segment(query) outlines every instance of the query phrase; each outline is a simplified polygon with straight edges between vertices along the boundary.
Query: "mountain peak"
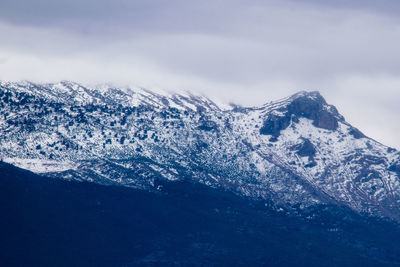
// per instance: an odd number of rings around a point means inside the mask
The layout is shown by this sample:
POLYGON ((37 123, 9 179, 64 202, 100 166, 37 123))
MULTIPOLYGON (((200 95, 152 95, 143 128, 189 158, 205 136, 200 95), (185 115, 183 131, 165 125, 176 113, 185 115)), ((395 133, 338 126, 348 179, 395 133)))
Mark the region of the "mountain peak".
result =
POLYGON ((338 126, 338 120, 342 119, 339 114, 336 108, 332 105, 328 105, 324 99, 319 92, 315 91, 314 92, 304 93, 292 99, 291 103, 287 107, 288 111, 291 115, 295 115, 299 117, 304 117, 313 120, 314 126, 325 129, 330 130, 335 130, 338 126))
POLYGON ((279 135, 281 130, 287 129, 291 122, 298 122, 300 118, 306 118, 312 120, 314 126, 320 128, 328 130, 336 130, 338 126, 338 121, 344 121, 344 119, 333 105, 328 105, 322 95, 317 91, 308 92, 304 91, 300 91, 286 99, 283 106, 279 107, 280 113, 276 114, 276 109, 271 109, 266 120, 265 120, 260 132, 262 134, 272 135, 274 141, 279 135))
POLYGON ((311 108, 313 109, 317 108, 320 110, 325 109, 329 111, 334 113, 338 113, 336 109, 333 105, 329 105, 319 91, 301 91, 299 92, 294 94, 288 98, 288 106, 300 104, 307 105, 307 108, 311 108), (312 107, 309 106, 312 105, 312 107))
POLYGON ((319 91, 308 91, 302 90, 304 91, 300 91, 290 96, 289 99, 293 100, 298 98, 302 98, 304 97, 318 101, 322 101, 325 102, 325 99, 324 99, 319 91))

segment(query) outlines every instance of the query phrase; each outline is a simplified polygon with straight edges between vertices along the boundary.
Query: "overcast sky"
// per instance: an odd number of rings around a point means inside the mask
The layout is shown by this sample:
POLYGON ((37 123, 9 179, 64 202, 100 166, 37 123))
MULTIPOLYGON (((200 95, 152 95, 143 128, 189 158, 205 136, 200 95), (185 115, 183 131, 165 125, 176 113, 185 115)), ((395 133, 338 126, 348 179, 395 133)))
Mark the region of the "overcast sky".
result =
POLYGON ((71 80, 87 84, 109 82, 123 86, 127 85, 176 91, 187 90, 224 101, 249 106, 258 105, 287 96, 301 90, 319 90, 331 104, 335 105, 348 121, 371 137, 389 146, 400 149, 400 0, 338 0, 334 1, 296 0, 265 1, 257 0, 205 0, 199 1, 177 0, 108 0, 0 0, 0 80, 30 80, 40 82, 53 82, 61 80, 71 80))

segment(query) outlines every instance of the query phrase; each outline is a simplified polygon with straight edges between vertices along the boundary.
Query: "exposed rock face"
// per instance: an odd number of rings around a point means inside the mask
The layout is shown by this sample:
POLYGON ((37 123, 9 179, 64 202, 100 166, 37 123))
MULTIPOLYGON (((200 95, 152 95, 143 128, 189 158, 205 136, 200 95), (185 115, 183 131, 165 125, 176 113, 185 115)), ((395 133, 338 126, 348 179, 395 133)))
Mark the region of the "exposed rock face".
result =
POLYGON ((389 167, 389 170, 394 172, 398 174, 400 178, 400 162, 396 163, 398 164, 394 164, 389 167))
POLYGON ((325 110, 321 110, 321 111, 317 113, 313 119, 314 120, 313 124, 317 127, 329 130, 336 130, 338 126, 338 122, 337 120, 332 114, 325 110))
POLYGON ((310 140, 306 138, 302 138, 303 140, 303 142, 293 147, 293 150, 296 150, 296 154, 297 154, 301 157, 310 157, 308 158, 313 159, 316 153, 316 150, 314 146, 310 141, 310 140))
POLYGON ((218 126, 214 121, 208 120, 202 120, 198 122, 200 122, 200 126, 199 124, 198 129, 206 131, 218 131, 218 126))
MULTIPOLYGON (((343 119, 339 114, 334 106, 328 105, 322 96, 317 92, 313 92, 303 96, 295 97, 285 109, 282 114, 277 115, 273 114, 269 114, 260 130, 260 134, 271 135, 274 137, 271 139, 275 141, 280 134, 280 131, 285 129, 289 126, 291 121, 297 122, 299 118, 306 118, 313 121, 313 125, 319 128, 330 130, 336 130, 338 126, 338 121, 343 119)), ((354 132, 357 136, 361 136, 358 132, 354 132)))
POLYGON ((353 126, 349 132, 349 134, 353 135, 356 139, 364 138, 366 137, 361 131, 354 127, 353 126))
POLYGON ((317 92, 313 92, 309 95, 299 97, 293 100, 288 106, 288 110, 289 114, 294 114, 299 117, 304 117, 313 120, 313 124, 317 127, 329 130, 336 130, 338 126, 338 113, 336 109, 332 106, 328 106, 326 102, 322 96, 317 92), (330 107, 328 112, 327 107, 330 107))
POLYGON ((301 157, 308 157, 308 163, 303 166, 306 168, 311 168, 317 165, 317 164, 314 159, 316 152, 315 146, 313 145, 309 139, 305 138, 302 137, 302 143, 295 145, 292 148, 292 150, 296 151, 296 154, 301 157))
POLYGON ((266 121, 264 121, 263 125, 260 129, 260 133, 266 135, 271 135, 274 137, 278 137, 280 133, 280 131, 285 129, 290 125, 291 117, 287 113, 286 116, 281 116, 272 114, 270 115, 269 115, 266 121))

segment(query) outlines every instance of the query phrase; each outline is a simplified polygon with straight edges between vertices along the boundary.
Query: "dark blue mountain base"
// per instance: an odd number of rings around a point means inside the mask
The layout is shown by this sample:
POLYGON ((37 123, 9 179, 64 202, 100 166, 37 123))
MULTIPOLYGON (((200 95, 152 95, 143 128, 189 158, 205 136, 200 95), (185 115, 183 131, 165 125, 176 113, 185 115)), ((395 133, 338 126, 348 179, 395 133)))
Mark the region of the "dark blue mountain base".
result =
POLYGON ((122 187, 106 186, 83 182, 69 182, 61 180, 44 178, 0 162, 0 208, 2 213, 0 239, 0 266, 102 266, 163 265, 241 265, 296 266, 392 266, 400 263, 400 228, 396 223, 369 217, 364 217, 344 208, 322 206, 307 210, 297 211, 295 216, 285 212, 278 212, 261 202, 247 200, 227 192, 188 182, 162 183, 162 192, 154 193, 122 187))

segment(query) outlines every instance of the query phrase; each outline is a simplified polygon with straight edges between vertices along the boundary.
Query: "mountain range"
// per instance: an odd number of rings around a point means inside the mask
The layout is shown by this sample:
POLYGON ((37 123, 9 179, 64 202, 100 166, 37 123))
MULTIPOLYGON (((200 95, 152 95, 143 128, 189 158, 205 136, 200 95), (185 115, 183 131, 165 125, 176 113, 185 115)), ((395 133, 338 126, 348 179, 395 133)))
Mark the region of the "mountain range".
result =
POLYGON ((64 81, 56 84, 40 84, 29 82, 0 82, 0 156, 2 161, 46 178, 100 186, 107 186, 162 196, 171 195, 171 187, 187 183, 226 194, 231 197, 254 201, 275 214, 300 214, 305 218, 312 218, 308 211, 323 206, 349 210, 345 212, 391 221, 397 224, 400 220, 400 152, 368 137, 355 127, 349 124, 333 105, 328 104, 319 92, 301 92, 277 101, 272 101, 258 107, 244 107, 236 105, 220 105, 205 97, 191 94, 157 93, 141 88, 118 88, 106 85, 90 87, 71 82, 64 81))
POLYGON ((174 181, 186 177, 212 187, 220 187, 248 197, 269 200, 277 206, 287 207, 294 205, 308 206, 318 203, 333 203, 347 206, 357 211, 383 215, 399 219, 400 183, 400 153, 365 136, 356 128, 347 123, 334 106, 328 104, 318 92, 301 92, 284 99, 268 103, 260 107, 245 108, 236 106, 229 108, 219 106, 205 97, 190 95, 162 95, 141 89, 136 90, 110 87, 90 88, 71 82, 62 82, 57 84, 11 83, 1 82, 0 87, 1 110, 0 119, 0 155, 4 161, 46 176, 54 176, 72 180, 85 180, 105 184, 115 184, 150 190, 163 190, 157 186, 158 180, 166 179, 174 181))

